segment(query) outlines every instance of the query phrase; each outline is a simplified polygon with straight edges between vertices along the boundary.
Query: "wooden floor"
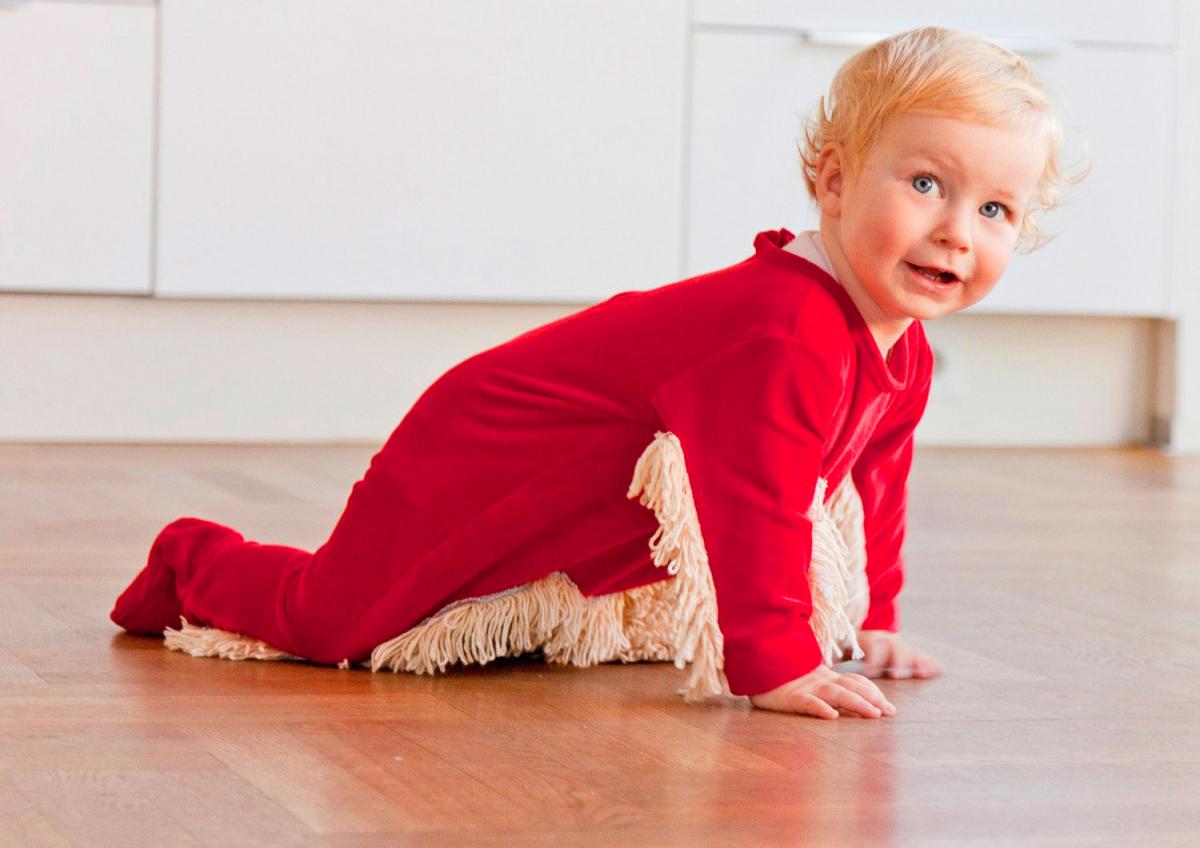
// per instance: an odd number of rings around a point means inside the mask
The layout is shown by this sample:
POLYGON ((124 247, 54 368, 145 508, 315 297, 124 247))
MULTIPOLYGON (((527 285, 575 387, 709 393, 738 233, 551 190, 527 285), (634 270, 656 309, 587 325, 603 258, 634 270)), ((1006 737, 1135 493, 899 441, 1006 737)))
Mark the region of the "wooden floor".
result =
POLYGON ((941 661, 947 673, 937 680, 880 681, 899 713, 894 719, 826 721, 751 710, 741 699, 710 706, 686 705, 673 692, 682 674, 666 664, 570 669, 516 659, 434 678, 273 662, 196 659, 163 648, 159 639, 125 635, 106 618, 115 597, 140 568, 155 532, 175 517, 193 515, 231 524, 253 540, 313 548, 323 543, 376 447, 7 446, 0 446, 0 846, 244 846, 749 846, 1200 845, 1200 460, 1171 459, 1150 451, 919 451, 912 481, 908 583, 901 604, 905 635, 941 661))

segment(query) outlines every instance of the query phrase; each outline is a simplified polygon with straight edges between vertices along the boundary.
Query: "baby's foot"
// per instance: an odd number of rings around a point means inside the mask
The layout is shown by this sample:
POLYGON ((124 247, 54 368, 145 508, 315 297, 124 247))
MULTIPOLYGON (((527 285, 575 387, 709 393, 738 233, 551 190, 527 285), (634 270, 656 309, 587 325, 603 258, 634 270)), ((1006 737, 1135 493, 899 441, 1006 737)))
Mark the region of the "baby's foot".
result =
POLYGON ((111 620, 129 632, 138 633, 160 633, 168 626, 179 627, 183 604, 176 595, 175 574, 170 563, 170 552, 181 535, 191 535, 188 530, 198 524, 206 525, 212 523, 195 518, 181 518, 168 525, 160 531, 151 547, 146 566, 118 598, 110 615, 111 620))

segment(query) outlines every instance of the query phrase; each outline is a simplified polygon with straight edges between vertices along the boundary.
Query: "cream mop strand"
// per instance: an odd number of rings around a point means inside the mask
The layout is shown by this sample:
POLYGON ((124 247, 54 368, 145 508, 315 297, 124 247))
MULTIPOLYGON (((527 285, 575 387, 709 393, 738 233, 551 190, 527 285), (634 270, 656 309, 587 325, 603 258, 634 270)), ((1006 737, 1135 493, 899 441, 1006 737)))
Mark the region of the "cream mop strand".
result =
POLYGON ((691 669, 681 693, 688 702, 716 695, 731 694, 723 670, 723 637, 718 625, 716 593, 698 521, 679 438, 670 432, 657 432, 654 442, 638 459, 627 497, 632 499, 640 496, 639 502, 653 511, 660 525, 650 540, 653 562, 673 575, 674 664, 681 669, 691 662, 691 669))
POLYGON ((806 515, 813 527, 812 540, 812 554, 809 569, 809 579, 812 602, 810 624, 827 663, 832 664, 841 659, 843 642, 852 648, 852 659, 860 659, 865 655, 856 638, 855 626, 847 614, 852 577, 850 569, 850 552, 842 535, 824 503, 827 481, 823 478, 818 478, 812 503, 806 515))

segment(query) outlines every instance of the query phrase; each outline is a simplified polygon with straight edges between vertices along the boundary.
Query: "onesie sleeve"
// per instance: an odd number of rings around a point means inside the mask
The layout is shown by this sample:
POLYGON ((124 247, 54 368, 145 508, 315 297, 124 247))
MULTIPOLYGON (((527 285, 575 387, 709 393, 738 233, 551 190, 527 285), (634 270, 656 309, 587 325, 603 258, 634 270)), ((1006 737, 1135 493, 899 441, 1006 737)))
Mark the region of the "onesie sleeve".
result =
POLYGON ((869 607, 860 630, 876 629, 897 632, 900 624, 895 602, 904 582, 904 563, 901 550, 906 528, 907 498, 907 481, 913 455, 913 433, 925 410, 931 383, 932 371, 931 355, 926 348, 911 386, 885 414, 852 470, 853 481, 862 501, 866 557, 866 574, 869 587, 869 607))
POLYGON ((664 426, 680 440, 717 598, 718 624, 723 635, 725 672, 732 694, 759 694, 810 672, 824 661, 808 620, 812 610, 807 574, 812 548, 812 524, 804 517, 812 500, 832 422, 845 385, 849 359, 846 349, 817 351, 797 338, 761 335, 723 348, 660 385, 652 399, 664 426))

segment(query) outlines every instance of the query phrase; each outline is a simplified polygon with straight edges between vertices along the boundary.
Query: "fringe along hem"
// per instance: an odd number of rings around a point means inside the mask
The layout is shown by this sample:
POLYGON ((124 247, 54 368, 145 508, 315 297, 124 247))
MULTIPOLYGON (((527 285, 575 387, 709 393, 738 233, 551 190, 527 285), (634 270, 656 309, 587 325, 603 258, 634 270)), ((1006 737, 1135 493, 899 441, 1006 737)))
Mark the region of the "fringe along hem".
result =
MULTIPOLYGON (((654 564, 667 572, 663 580, 628 591, 586 598, 564 572, 558 572, 502 593, 454 602, 398 636, 377 646, 364 666, 376 671, 436 673, 454 664, 485 664, 497 658, 541 649, 548 662, 586 667, 604 662, 673 661, 677 668, 690 667, 680 694, 689 702, 730 693, 723 669, 723 638, 718 624, 716 595, 679 440, 673 433, 660 431, 638 460, 627 496, 654 511, 659 527, 648 542, 654 564)), ((810 621, 828 662, 837 662, 848 649, 855 660, 863 655, 854 633, 864 619, 868 602, 861 503, 849 474, 826 505, 826 480, 819 479, 807 517, 814 525, 810 579, 813 609, 810 621)), ((189 624, 182 616, 180 629, 165 629, 165 647, 195 656, 214 656, 230 659, 303 659, 241 634, 189 624)), ((346 658, 337 667, 351 666, 346 658)))

